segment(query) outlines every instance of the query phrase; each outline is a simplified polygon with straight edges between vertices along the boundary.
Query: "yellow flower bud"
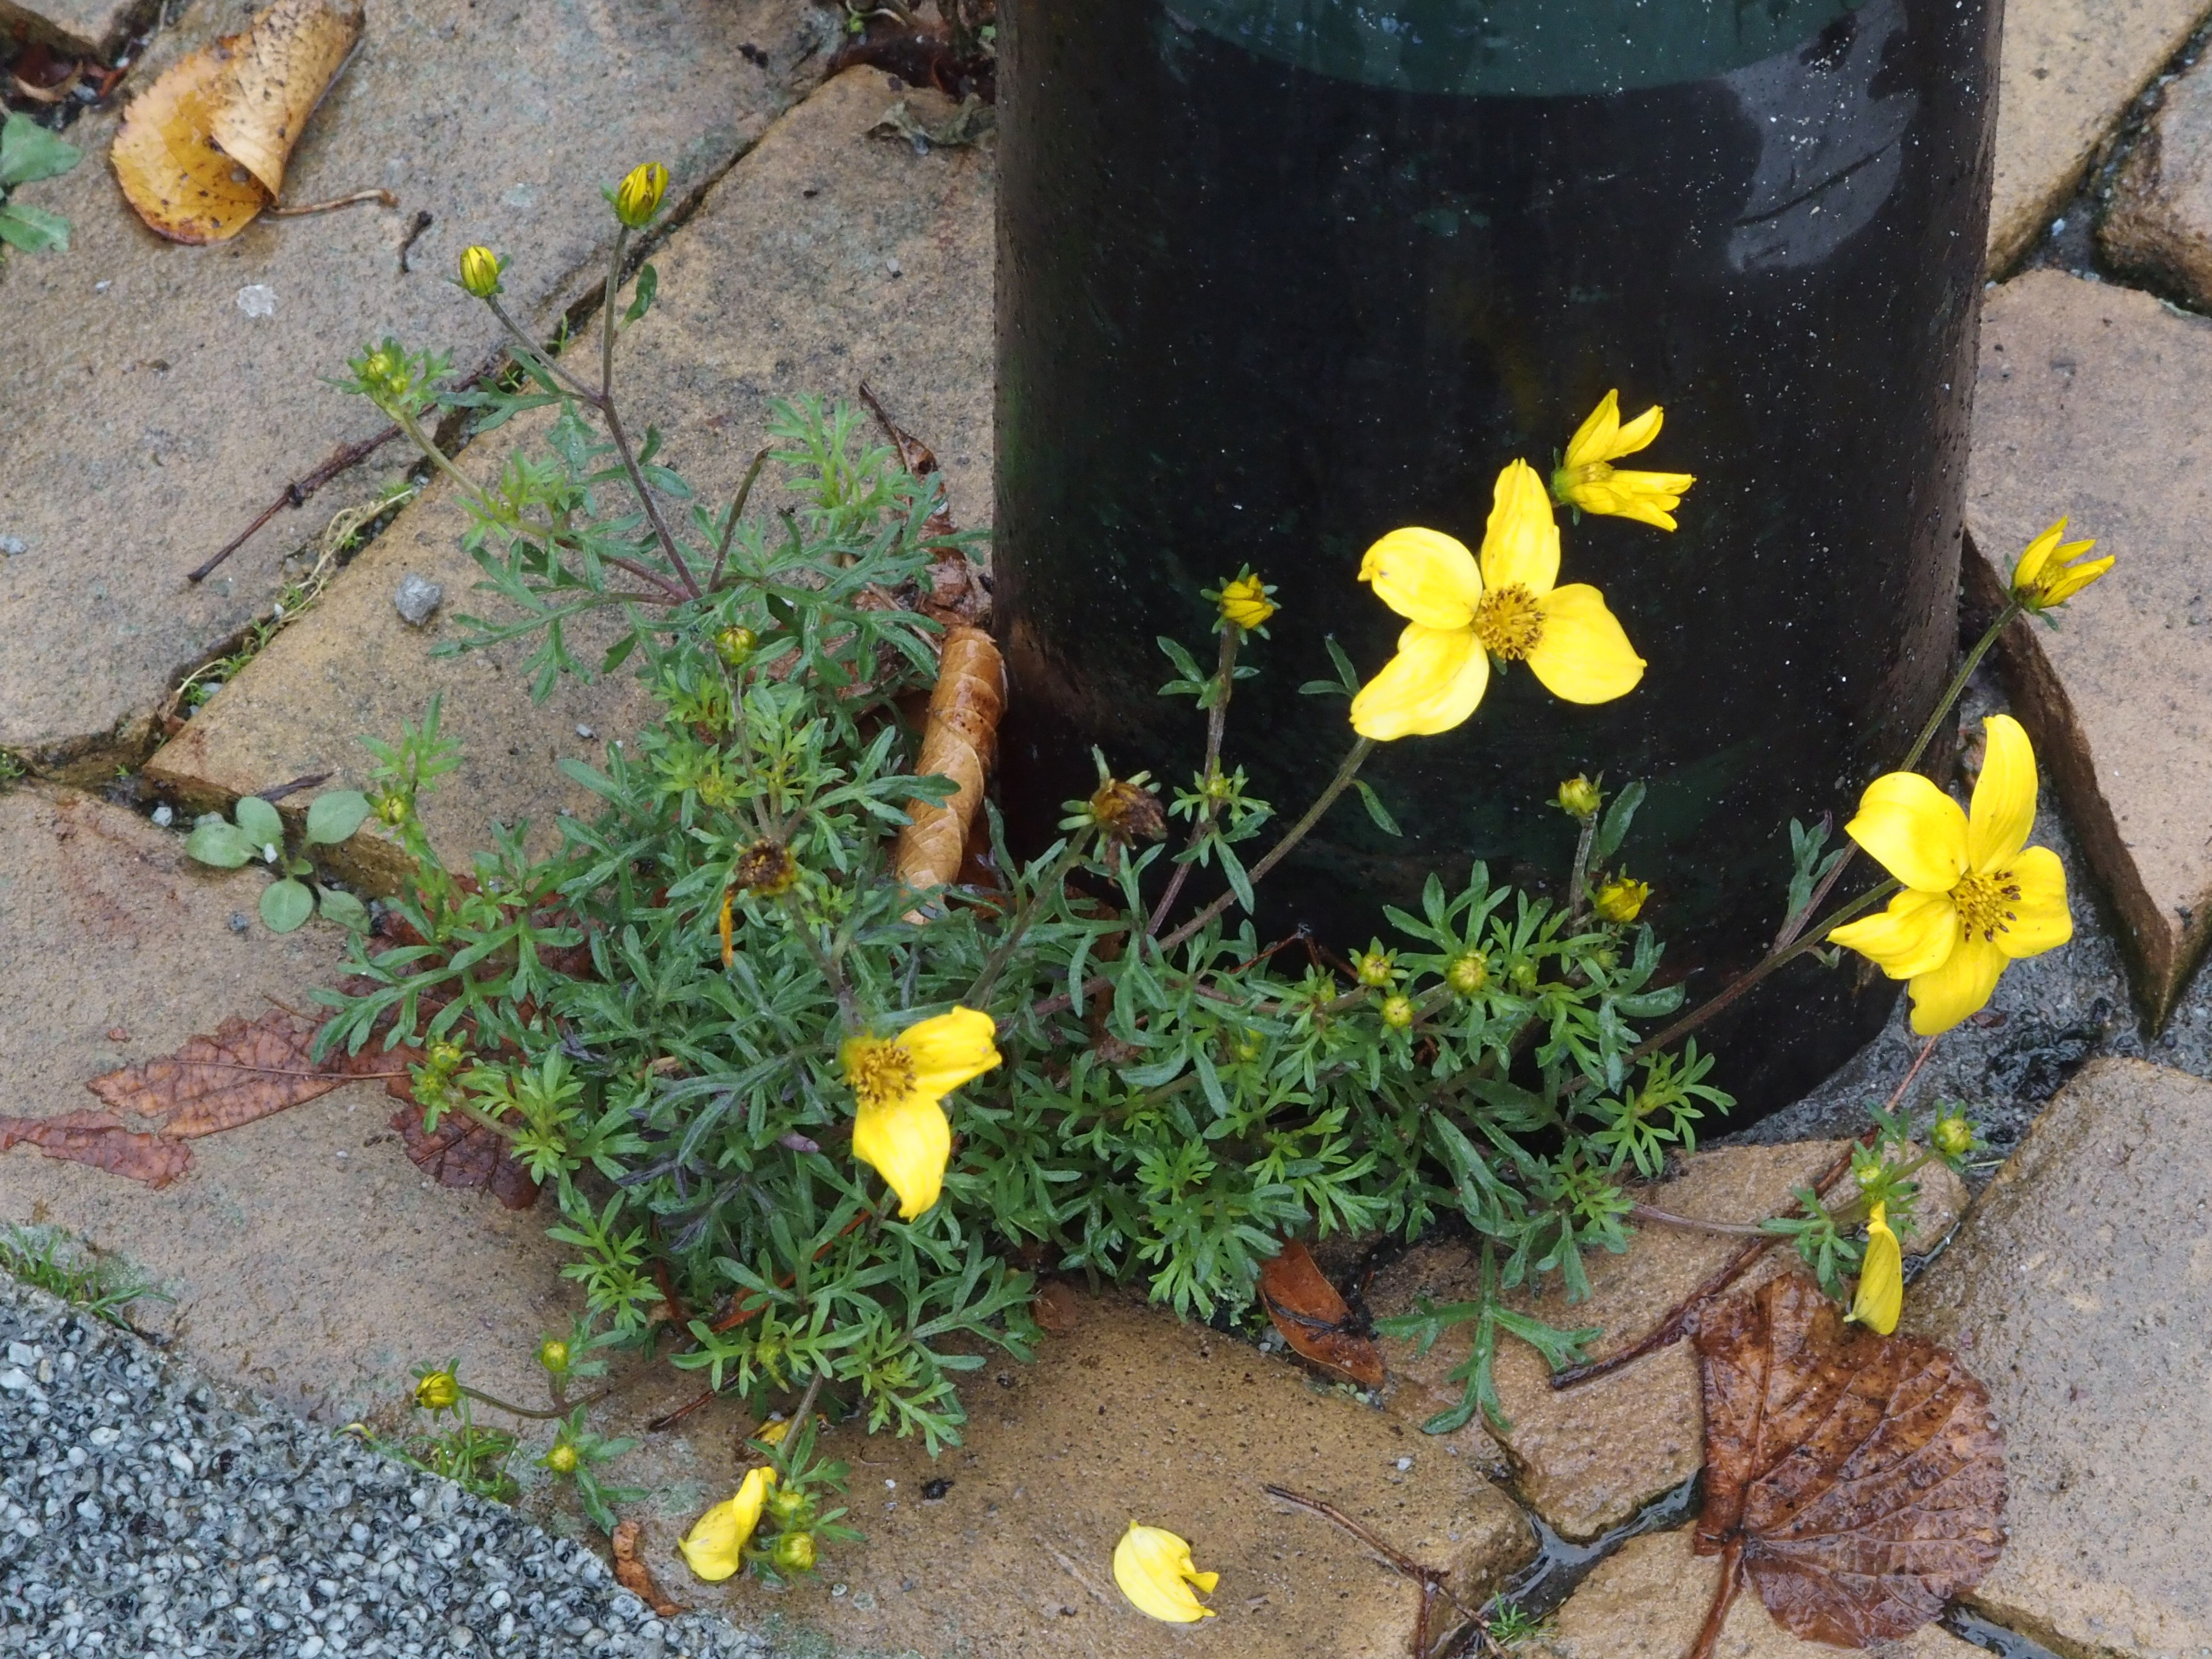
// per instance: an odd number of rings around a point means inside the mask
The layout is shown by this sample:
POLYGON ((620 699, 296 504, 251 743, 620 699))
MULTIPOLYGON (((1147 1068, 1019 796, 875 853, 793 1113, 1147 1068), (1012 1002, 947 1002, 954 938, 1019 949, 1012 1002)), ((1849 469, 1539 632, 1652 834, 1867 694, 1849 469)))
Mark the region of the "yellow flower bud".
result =
POLYGON ((1352 962, 1357 981, 1360 985, 1371 988, 1387 988, 1395 978, 1394 954, 1378 947, 1367 951, 1354 953, 1352 962))
POLYGON ((428 1052, 428 1065, 434 1069, 448 1074, 459 1067, 465 1057, 465 1053, 458 1044, 449 1042, 440 1042, 432 1044, 428 1052))
POLYGON ((1469 951, 1453 959, 1447 970, 1447 981, 1451 989, 1460 996, 1469 997, 1478 994, 1486 988, 1489 979, 1489 965, 1486 957, 1480 951, 1469 951))
POLYGON ((570 1368, 571 1358, 568 1344, 558 1339, 548 1338, 542 1343, 538 1353, 538 1363, 550 1373, 559 1375, 566 1373, 570 1368))
POLYGON ((805 1492, 780 1487, 769 1498, 766 1507, 768 1515, 782 1528, 802 1528, 811 1521, 813 1515, 812 1501, 805 1492))
POLYGON ((556 1444, 546 1454, 543 1461, 545 1467, 556 1474, 573 1475, 579 1465, 579 1455, 574 1445, 565 1441, 556 1444))
POLYGON ((780 1571, 793 1574, 811 1571, 817 1559, 816 1540, 811 1534, 805 1531, 786 1532, 777 1538, 772 1554, 774 1564, 780 1571))
POLYGON ((777 1480, 775 1470, 761 1466, 748 1471, 735 1495, 705 1511, 679 1543, 679 1550, 694 1575, 707 1583, 720 1582, 734 1576, 743 1563, 743 1550, 757 1527, 767 1497, 777 1480))
POLYGON ((661 204, 669 183, 666 167, 653 161, 635 167, 625 176, 615 192, 614 207, 620 223, 632 229, 642 228, 648 223, 661 204))
POLYGON ((405 796, 395 793, 380 795, 374 805, 378 820, 389 827, 396 828, 404 824, 412 815, 411 804, 405 796))
POLYGON ((1903 1291, 1901 1249, 1896 1236, 1886 1223, 1886 1205, 1874 1205, 1868 1225, 1869 1237, 1852 1307, 1847 1317, 1885 1336, 1893 1333, 1899 1320, 1903 1291))
POLYGON ((1559 784, 1556 802, 1563 811, 1579 820, 1586 820, 1595 816, 1604 799, 1599 787, 1585 776, 1580 775, 1559 784))
POLYGON ((1410 1027, 1414 1019, 1415 1009, 1413 1000, 1402 994, 1395 994, 1384 1000, 1380 1009, 1381 1017, 1385 1025, 1394 1030, 1402 1030, 1410 1027))
POLYGON ((414 1393, 415 1404, 420 1408, 438 1412, 451 1410, 456 1407, 460 1398, 459 1387, 456 1378, 450 1370, 439 1370, 428 1372, 418 1380, 414 1393))
POLYGON ((1271 589, 1249 571, 1223 585, 1218 601, 1219 614, 1224 621, 1248 632, 1262 627, 1279 609, 1270 600, 1271 589))
POLYGON ((1650 896, 1651 890, 1648 884, 1619 874, 1599 886, 1593 898, 1593 908, 1600 918, 1609 922, 1624 925, 1634 921, 1650 896))
POLYGON ((1939 1119, 1933 1127, 1931 1138, 1937 1151, 1949 1158, 1962 1158, 1972 1150, 1974 1140, 1974 1131, 1969 1121, 1962 1115, 1954 1113, 1939 1119))
POLYGON ((1113 1553, 1113 1571, 1118 1587, 1139 1612, 1163 1622, 1194 1623, 1214 1613, 1198 1601, 1190 1586, 1211 1593, 1218 1583, 1218 1573, 1196 1570, 1189 1542, 1166 1529, 1141 1525, 1133 1520, 1113 1553))
POLYGON ((733 668, 740 666, 748 659, 757 647, 757 638, 752 629, 741 626, 731 626, 721 629, 715 636, 715 647, 718 654, 727 665, 733 668))
POLYGON ((459 259, 460 285, 472 298, 489 299, 501 291, 500 260, 491 249, 482 246, 472 246, 464 250, 459 259))

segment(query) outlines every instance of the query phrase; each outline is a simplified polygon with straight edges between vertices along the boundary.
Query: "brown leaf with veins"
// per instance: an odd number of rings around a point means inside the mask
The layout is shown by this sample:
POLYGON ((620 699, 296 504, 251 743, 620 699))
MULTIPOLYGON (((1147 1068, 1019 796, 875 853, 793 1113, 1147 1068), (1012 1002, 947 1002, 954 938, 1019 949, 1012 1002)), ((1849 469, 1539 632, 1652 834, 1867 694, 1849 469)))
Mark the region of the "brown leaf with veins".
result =
POLYGON ((1384 1365, 1373 1339, 1346 1329, 1352 1310, 1334 1285, 1322 1274, 1303 1243, 1290 1241, 1261 1268, 1259 1285, 1261 1299, 1275 1327, 1293 1350, 1313 1363, 1371 1389, 1385 1381, 1384 1365))
POLYGON ((509 1210, 527 1210, 536 1203, 540 1193, 540 1185, 531 1177, 526 1165, 508 1155, 505 1139, 459 1112, 448 1113, 434 1133, 424 1130, 422 1109, 410 1096, 388 1122, 400 1134, 408 1159, 443 1186, 454 1188, 484 1188, 509 1210))
POLYGON ((1802 1640, 1859 1648, 1904 1636, 1936 1618, 1950 1599, 1981 1581, 2003 1546, 2003 1444, 1984 1389, 1954 1355, 1920 1338, 1881 1335, 1844 1322, 1839 1310, 1806 1275, 1793 1273, 1704 1313, 1696 1336, 1705 1410, 1705 1495, 1693 1548, 1724 1562, 1713 1607, 1690 1659, 1708 1659, 1741 1581, 1747 1577, 1778 1625, 1802 1640))
POLYGON ((158 1190, 186 1171, 192 1161, 190 1149, 161 1135, 128 1130, 107 1113, 87 1110, 43 1118, 0 1117, 0 1152, 21 1142, 34 1146, 50 1158, 83 1164, 141 1182, 158 1190))
POLYGON ((672 1601, 659 1587, 642 1558, 640 1547, 641 1528, 635 1519, 619 1522, 611 1536, 611 1554, 617 1583, 651 1607, 656 1616, 664 1620, 676 1617, 684 1610, 672 1601))
POLYGON ((404 1074, 408 1057, 367 1049, 355 1056, 336 1054, 318 1066, 312 1053, 317 1023, 276 1006, 250 1024, 236 1015, 225 1019, 212 1036, 193 1036, 174 1054, 155 1058, 92 1079, 86 1086, 111 1106, 161 1121, 164 1133, 173 1139, 186 1139, 229 1129, 312 1100, 356 1078, 404 1074))

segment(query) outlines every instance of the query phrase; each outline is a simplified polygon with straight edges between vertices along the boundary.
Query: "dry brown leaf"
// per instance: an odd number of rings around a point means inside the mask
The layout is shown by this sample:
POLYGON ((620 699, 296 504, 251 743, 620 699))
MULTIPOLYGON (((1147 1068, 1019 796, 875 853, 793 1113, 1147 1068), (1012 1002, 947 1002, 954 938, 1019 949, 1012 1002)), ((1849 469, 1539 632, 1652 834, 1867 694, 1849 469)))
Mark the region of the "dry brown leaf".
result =
POLYGON ((109 1114, 82 1110, 45 1118, 0 1117, 0 1152, 21 1142, 34 1146, 50 1158, 83 1164, 142 1182, 158 1190, 185 1172, 192 1161, 190 1149, 163 1135, 126 1130, 109 1114))
POLYGON ((1296 1352, 1315 1364, 1370 1389, 1380 1386, 1386 1377, 1379 1350, 1371 1338, 1346 1330, 1352 1311, 1341 1295, 1322 1273, 1304 1244, 1293 1239, 1262 1266, 1258 1281, 1261 1299, 1276 1328, 1296 1352))
POLYGON ((312 1056, 316 1023, 276 1006, 250 1024, 236 1015, 224 1020, 212 1036, 192 1036, 173 1055, 159 1057, 92 1079, 86 1086, 112 1107, 159 1121, 170 1139, 186 1139, 233 1128, 320 1097, 355 1078, 404 1074, 407 1057, 367 1049, 358 1055, 334 1054, 319 1066, 312 1056))
POLYGON ((895 874, 908 888, 921 893, 956 881, 960 872, 968 833, 980 807, 997 727, 1006 702, 1003 660, 989 636, 977 629, 957 626, 948 629, 943 646, 938 681, 930 700, 916 774, 949 776, 957 787, 945 805, 916 800, 908 805, 911 822, 898 834, 894 859, 895 874))
POLYGON ((1715 1604, 1691 1659, 1710 1656, 1740 1583, 1747 1575, 1778 1625, 1801 1639, 1850 1648, 1901 1638, 1936 1617, 1950 1599, 1978 1583, 2002 1548, 2003 1445, 1984 1389, 1952 1353, 1919 1338, 1881 1335, 1851 1324, 1808 1278, 1794 1273, 1704 1313, 1696 1337, 1705 1407, 1705 1497, 1693 1547, 1724 1559, 1715 1604))
POLYGON ((615 1575, 618 1583, 650 1607, 657 1617, 664 1620, 676 1617, 684 1611, 662 1591, 642 1559, 641 1549, 641 1527, 634 1519, 619 1522, 611 1536, 611 1552, 615 1575))
POLYGON ((1081 1302, 1071 1285, 1063 1280, 1049 1279, 1039 1282, 1032 1298, 1032 1316, 1038 1327, 1053 1334, 1069 1334, 1081 1324, 1081 1302))
POLYGON ((506 1139, 459 1113, 447 1114, 434 1133, 424 1130, 422 1109, 410 1096, 407 1102, 389 1120, 390 1127, 400 1134, 407 1158, 441 1185, 455 1188, 485 1188, 508 1210, 527 1210, 536 1203, 541 1190, 523 1164, 507 1155, 506 1139))
POLYGON ((155 233, 181 243, 205 244, 234 237, 276 198, 287 158, 301 128, 358 39, 363 20, 361 6, 344 0, 282 0, 244 33, 226 37, 179 60, 131 103, 110 152, 118 179, 132 206, 155 233))

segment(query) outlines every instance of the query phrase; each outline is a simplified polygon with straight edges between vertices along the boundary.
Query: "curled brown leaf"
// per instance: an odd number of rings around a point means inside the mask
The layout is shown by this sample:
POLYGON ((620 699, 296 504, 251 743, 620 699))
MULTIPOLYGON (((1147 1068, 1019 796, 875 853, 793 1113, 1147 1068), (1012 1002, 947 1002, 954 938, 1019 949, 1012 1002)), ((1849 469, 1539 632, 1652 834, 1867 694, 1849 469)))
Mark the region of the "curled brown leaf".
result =
POLYGON ((937 684, 931 696, 916 774, 948 776, 957 787, 945 805, 916 800, 908 805, 911 822, 899 832, 894 855, 895 874, 907 888, 922 893, 957 879, 969 830, 980 808, 997 728, 1006 702, 1004 662, 989 635, 976 629, 955 626, 945 636, 937 684))
POLYGON ((1709 1656, 1739 1584, 1747 1577, 1779 1626, 1801 1639, 1859 1648, 1903 1637, 1936 1617, 1948 1600, 1978 1583, 2002 1550, 2005 1481, 2002 1440, 1985 1390, 1954 1354, 1917 1337, 1881 1335, 1851 1324, 1808 1278, 1794 1273, 1704 1313, 1696 1335, 1705 1409, 1705 1497, 1693 1547, 1724 1559, 1713 1610, 1692 1658, 1709 1656))
POLYGON ((186 1171, 191 1163, 191 1149, 162 1135, 126 1129, 108 1114, 87 1110, 45 1118, 0 1117, 0 1152, 21 1143, 33 1145, 50 1158, 83 1164, 136 1180, 159 1190, 186 1171))
POLYGON ((152 1059, 91 1079, 86 1086, 110 1106, 160 1121, 166 1135, 185 1139, 234 1127, 320 1097, 354 1078, 404 1075, 405 1057, 368 1048, 356 1055, 335 1054, 319 1064, 313 1056, 316 1022, 275 1006, 251 1023, 235 1015, 223 1020, 213 1035, 192 1036, 173 1054, 152 1059))
POLYGON ((672 1601, 659 1587, 641 1556, 641 1525, 633 1519, 620 1522, 611 1536, 613 1568, 618 1583, 648 1605, 659 1619, 676 1618, 684 1609, 672 1601))
POLYGON ((1379 1387, 1386 1378, 1380 1352, 1371 1338, 1346 1328, 1352 1317, 1346 1300, 1317 1267, 1304 1243, 1292 1240, 1261 1267, 1259 1281, 1261 1297, 1272 1321, 1288 1345, 1300 1356, 1364 1388, 1379 1387))

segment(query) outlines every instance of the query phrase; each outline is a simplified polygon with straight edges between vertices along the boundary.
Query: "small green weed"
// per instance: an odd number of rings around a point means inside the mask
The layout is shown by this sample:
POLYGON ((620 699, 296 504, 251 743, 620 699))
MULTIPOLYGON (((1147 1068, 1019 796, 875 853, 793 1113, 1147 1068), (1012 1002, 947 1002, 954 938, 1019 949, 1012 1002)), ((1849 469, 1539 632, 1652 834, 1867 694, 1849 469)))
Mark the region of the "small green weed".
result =
POLYGON ((113 1325, 128 1328, 123 1311, 138 1299, 173 1300, 118 1259, 99 1254, 59 1229, 45 1225, 0 1225, 0 1267, 20 1280, 57 1297, 113 1325))

